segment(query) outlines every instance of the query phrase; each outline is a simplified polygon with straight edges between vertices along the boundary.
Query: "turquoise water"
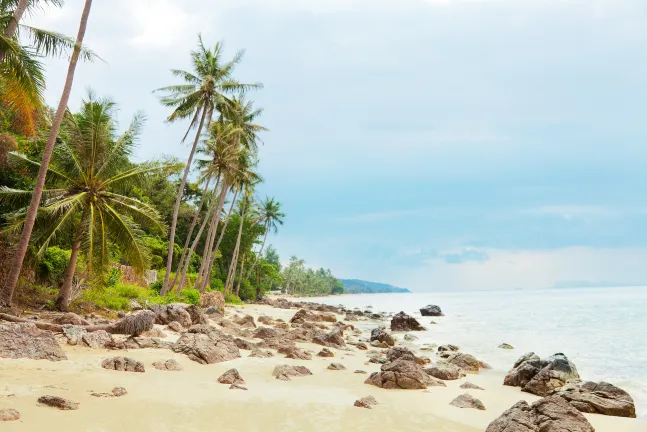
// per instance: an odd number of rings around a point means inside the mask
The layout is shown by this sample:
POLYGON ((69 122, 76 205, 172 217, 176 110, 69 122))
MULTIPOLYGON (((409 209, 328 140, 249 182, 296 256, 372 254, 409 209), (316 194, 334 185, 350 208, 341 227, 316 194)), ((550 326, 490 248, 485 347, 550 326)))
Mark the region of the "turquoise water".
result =
POLYGON ((629 288, 564 289, 523 291, 445 292, 406 294, 353 295, 315 299, 324 303, 364 308, 371 304, 375 311, 398 312, 402 310, 417 317, 429 331, 415 334, 420 338, 419 343, 452 343, 492 365, 495 370, 507 371, 522 353, 533 351, 543 357, 562 351, 575 363, 582 378, 597 381, 603 380, 619 386, 629 392, 636 402, 639 417, 647 418, 647 287, 629 288), (440 305, 446 317, 420 317, 419 308, 429 304, 440 305), (515 350, 503 350, 496 347, 504 342, 513 345, 515 350), (429 324, 433 319, 438 325, 429 324))

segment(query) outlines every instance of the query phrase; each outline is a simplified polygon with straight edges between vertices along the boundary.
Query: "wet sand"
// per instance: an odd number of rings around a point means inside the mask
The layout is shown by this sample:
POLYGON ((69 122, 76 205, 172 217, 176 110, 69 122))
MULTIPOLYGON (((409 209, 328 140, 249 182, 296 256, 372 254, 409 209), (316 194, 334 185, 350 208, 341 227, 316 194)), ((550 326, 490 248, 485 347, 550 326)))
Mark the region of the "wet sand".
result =
MULTIPOLYGON (((518 400, 534 401, 536 397, 502 385, 502 376, 492 373, 483 373, 447 383, 447 388, 431 387, 427 390, 386 390, 364 384, 367 375, 353 373, 357 368, 369 373, 379 370, 379 364, 366 364, 366 351, 354 350, 349 352, 332 349, 335 358, 314 357, 310 361, 286 359, 281 355, 266 359, 248 358, 249 351, 241 350, 241 358, 213 365, 201 365, 167 349, 143 349, 124 351, 95 350, 61 344, 70 359, 60 362, 0 359, 0 408, 15 408, 21 412, 21 421, 2 423, 1 431, 65 430, 70 431, 207 431, 391 431, 397 429, 409 431, 469 432, 484 431, 489 423, 518 400), (146 373, 119 372, 101 369, 101 359, 117 355, 129 356, 145 364, 146 373), (273 367, 280 364, 303 365, 313 371, 313 376, 297 377, 288 382, 277 380, 272 376, 273 367), (63 411, 38 405, 37 398, 45 394, 65 397, 81 404, 77 411, 63 411), (487 409, 483 411, 456 408, 448 404, 452 399, 466 391, 481 399, 487 409), (229 386, 217 383, 217 377, 230 368, 237 368, 250 390, 229 390, 229 386), (185 370, 179 372, 159 371, 150 366, 153 361, 176 359, 185 370), (115 386, 126 387, 128 395, 118 398, 96 398, 90 392, 109 392, 115 386), (372 394, 380 404, 369 410, 352 406, 355 400, 372 394), (486 390, 465 390, 458 387, 468 379, 486 390), (334 371, 325 369, 332 362, 343 363, 348 370, 334 371)), ((586 415, 598 432, 646 432, 647 424, 640 420, 592 415, 586 415)), ((263 315, 289 320, 295 311, 254 305, 227 309, 227 316, 243 313, 256 317, 263 315)), ((317 353, 322 346, 298 343, 299 347, 317 353)), ((171 341, 178 337, 165 330, 171 341)))

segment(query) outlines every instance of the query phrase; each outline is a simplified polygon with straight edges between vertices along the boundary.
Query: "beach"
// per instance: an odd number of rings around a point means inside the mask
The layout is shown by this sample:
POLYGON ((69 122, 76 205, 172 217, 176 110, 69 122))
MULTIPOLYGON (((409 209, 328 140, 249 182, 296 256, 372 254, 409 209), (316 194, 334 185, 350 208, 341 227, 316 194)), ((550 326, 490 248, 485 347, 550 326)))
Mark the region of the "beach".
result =
MULTIPOLYGON (((69 346, 61 344, 69 359, 54 363, 46 360, 4 359, 0 361, 0 408, 15 408, 22 414, 19 421, 2 423, 2 431, 63 430, 104 431, 132 430, 141 431, 201 431, 214 429, 228 431, 389 431, 394 429, 463 432, 484 431, 488 424, 519 400, 535 401, 539 398, 515 388, 502 386, 503 375, 495 371, 484 371, 453 381, 446 381, 446 387, 430 387, 426 390, 388 390, 365 384, 368 375, 354 373, 357 369, 370 373, 379 371, 381 365, 367 362, 366 352, 352 347, 347 351, 330 348, 335 358, 322 358, 315 355, 323 347, 310 343, 297 343, 298 348, 314 353, 311 360, 286 359, 280 354, 270 358, 251 358, 247 350, 241 350, 241 358, 206 366, 167 349, 143 349, 116 351, 69 346), (145 365, 146 373, 125 372, 102 369, 102 359, 117 355, 132 357, 145 365), (312 376, 296 377, 286 383, 271 376, 274 367, 282 364, 307 366, 312 372, 312 376), (64 397, 79 403, 79 410, 63 411, 38 405, 37 398, 45 394, 64 397), (453 398, 467 392, 480 399, 487 410, 463 409, 448 405, 453 398), (217 381, 218 376, 235 367, 245 381, 246 390, 233 390, 217 381), (161 371, 150 366, 154 361, 174 359, 183 367, 182 371, 161 371), (128 390, 127 396, 106 398, 91 396, 92 392, 108 392, 117 385, 128 390), (353 406, 355 400, 372 394, 380 404, 369 410, 353 406), (460 385, 468 380, 485 390, 463 390, 460 385), (331 362, 342 363, 347 370, 327 370, 331 362)), ((586 414, 587 418, 598 432, 645 432, 647 424, 641 420, 586 414)), ((297 310, 276 308, 264 305, 227 306, 225 317, 250 314, 256 322, 261 315, 288 322, 297 310)), ((385 322, 361 321, 361 327, 376 326, 385 322)), ((159 327, 172 341, 179 336, 159 327)), ((367 340, 365 329, 357 339, 367 340)), ((395 333, 399 344, 404 334, 395 333)))

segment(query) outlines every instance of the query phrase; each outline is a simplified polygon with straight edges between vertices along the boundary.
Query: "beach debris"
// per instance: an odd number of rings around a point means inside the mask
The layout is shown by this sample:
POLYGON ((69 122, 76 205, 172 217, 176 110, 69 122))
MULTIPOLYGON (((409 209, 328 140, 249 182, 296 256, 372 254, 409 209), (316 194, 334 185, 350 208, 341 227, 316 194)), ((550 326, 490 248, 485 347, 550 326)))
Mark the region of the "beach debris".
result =
POLYGON ((392 331, 405 331, 403 332, 412 331, 423 331, 427 329, 423 328, 416 319, 406 314, 405 312, 401 311, 392 318, 390 327, 392 331))
POLYGON ((467 393, 460 395, 451 401, 449 405, 455 406, 461 408, 471 408, 481 410, 485 410, 484 404, 478 399, 474 397, 467 393))
POLYGON ((568 401, 577 409, 582 412, 600 414, 612 416, 636 418, 636 410, 634 402, 631 396, 625 391, 611 384, 604 382, 584 382, 577 380, 573 380, 551 394, 560 396, 568 401))
POLYGON ((0 325, 0 358, 11 358, 16 359, 20 358, 41 359, 46 359, 52 361, 66 360, 67 356, 63 351, 56 340, 52 332, 39 329, 32 323, 4 323, 0 325))
POLYGON ((371 409, 372 406, 380 404, 376 400, 373 396, 369 396, 359 399, 354 402, 354 406, 364 408, 371 409))
POLYGON ((225 301, 223 293, 219 291, 214 291, 212 292, 205 292, 200 295, 200 307, 207 309, 211 308, 215 308, 216 312, 220 314, 220 315, 224 315, 225 309, 225 301))
POLYGON ((343 364, 337 363, 332 363, 326 368, 329 370, 346 370, 346 368, 343 364))
POLYGON ((244 379, 240 375, 237 369, 232 368, 220 376, 217 381, 222 384, 233 384, 244 385, 245 383, 244 379))
POLYGON ((322 350, 316 355, 319 357, 333 357, 335 356, 333 352, 330 349, 326 348, 322 348, 322 350))
POLYGON ((179 322, 175 321, 171 321, 167 326, 167 329, 175 332, 180 333, 184 331, 183 327, 182 326, 179 322))
POLYGON ((468 381, 467 381, 461 385, 460 388, 465 389, 471 389, 480 390, 484 390, 483 388, 479 386, 468 381))
POLYGON ((235 384, 231 384, 229 388, 230 390, 234 389, 235 390, 248 390, 248 388, 240 384, 239 384, 233 383, 235 384))
POLYGON ((332 329, 329 333, 320 333, 315 336, 311 341, 316 344, 321 345, 328 347, 338 348, 342 348, 346 346, 344 338, 344 334, 342 330, 336 327, 332 329))
POLYGON ((519 401, 495 420, 489 424, 485 432, 534 432, 538 431, 545 432, 595 432, 595 430, 585 417, 567 401, 559 396, 549 396, 530 405, 525 401, 519 401))
POLYGON ((59 324, 64 325, 64 324, 80 326, 86 326, 90 325, 90 322, 78 315, 74 313, 70 312, 66 312, 58 315, 52 320, 55 324, 59 324))
POLYGON ((466 373, 459 367, 453 364, 448 363, 444 362, 437 362, 436 364, 428 368, 424 369, 427 374, 433 377, 443 380, 456 380, 466 376, 466 373))
POLYGON ((519 359, 515 363, 504 379, 504 385, 521 387, 522 391, 531 393, 540 396, 546 396, 552 391, 562 387, 570 380, 579 380, 580 377, 574 364, 562 353, 558 353, 546 359, 541 359, 535 354, 531 352, 524 355, 519 359))
POLYGON ((502 343, 502 344, 498 346, 498 348, 503 349, 511 350, 515 348, 511 345, 506 343, 502 343))
POLYGON ((450 344, 445 344, 447 345, 442 345, 437 348, 438 353, 443 352, 447 352, 451 351, 452 352, 456 352, 460 350, 460 349, 458 346, 450 344))
POLYGON ((253 317, 250 315, 243 315, 245 316, 238 317, 234 319, 234 322, 240 326, 244 328, 255 328, 257 327, 253 317))
POLYGON ((63 410, 77 410, 80 404, 61 397, 48 395, 38 397, 38 403, 63 410))
POLYGON ((404 358, 400 358, 392 362, 386 364, 381 367, 381 371, 373 373, 367 379, 364 383, 387 389, 424 389, 433 384, 434 379, 425 373, 424 370, 413 361, 404 358))
POLYGON ((9 408, 7 409, 0 409, 0 422, 16 421, 20 419, 20 412, 14 409, 9 408))
POLYGON ((439 355, 445 363, 451 364, 456 366, 468 373, 479 373, 479 369, 492 369, 487 363, 480 361, 473 356, 469 354, 465 353, 447 352, 443 352, 439 355))
POLYGON ((370 342, 371 340, 371 345, 376 346, 372 343, 377 341, 377 343, 384 345, 385 348, 395 345, 395 340, 386 330, 384 326, 381 326, 376 328, 371 331, 370 342))
POLYGON ((439 306, 435 305, 428 305, 420 309, 420 312, 422 316, 444 316, 444 314, 439 306))
POLYGON ((209 325, 197 325, 192 327, 180 337, 176 343, 172 345, 171 349, 177 353, 182 353, 186 355, 192 360, 202 364, 211 364, 231 360, 240 357, 240 352, 232 337, 209 325))
POLYGON ((273 376, 277 379, 285 381, 289 381, 291 376, 303 376, 312 375, 312 373, 309 369, 304 366, 279 365, 274 368, 273 372, 273 376))
POLYGON ((104 359, 101 364, 101 368, 118 371, 137 372, 145 372, 144 364, 131 358, 127 357, 118 356, 104 359))
POLYGON ((155 369, 167 371, 182 371, 183 369, 181 365, 174 359, 169 359, 165 361, 157 361, 153 363, 152 364, 152 365, 155 369))

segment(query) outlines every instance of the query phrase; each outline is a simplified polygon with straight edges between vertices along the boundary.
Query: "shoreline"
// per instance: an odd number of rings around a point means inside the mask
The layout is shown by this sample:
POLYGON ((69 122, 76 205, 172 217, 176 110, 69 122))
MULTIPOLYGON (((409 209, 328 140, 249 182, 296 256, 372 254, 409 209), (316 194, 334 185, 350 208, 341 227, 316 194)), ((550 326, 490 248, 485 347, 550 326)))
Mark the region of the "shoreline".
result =
MULTIPOLYGON (((430 387, 426 390, 388 390, 365 384, 366 375, 353 373, 357 368, 369 373, 378 371, 381 365, 366 362, 366 351, 329 349, 335 353, 334 359, 314 356, 309 360, 286 359, 280 354, 270 358, 250 358, 249 351, 241 350, 241 358, 204 366, 166 349, 141 349, 122 351, 84 348, 60 344, 70 359, 58 362, 22 359, 1 359, 0 370, 3 382, 0 388, 0 408, 16 408, 22 413, 21 421, 2 423, 3 431, 51 430, 53 424, 59 429, 98 431, 134 430, 149 431, 198 431, 214 429, 228 431, 253 430, 308 431, 391 431, 396 428, 458 432, 483 431, 490 422, 519 400, 535 401, 539 398, 512 387, 503 387, 500 372, 488 371, 454 381, 445 381, 447 387, 430 387), (116 355, 129 356, 145 364, 146 373, 108 371, 100 367, 101 359, 116 355), (458 387, 467 380, 484 388, 468 392, 484 401, 486 411, 451 407, 449 401, 467 391, 458 387), (81 403, 78 411, 61 411, 39 406, 35 400, 44 393, 65 397, 81 403), (297 377, 286 383, 272 377, 272 369, 279 364, 304 365, 312 371, 313 376, 297 377), (218 384, 217 377, 235 367, 246 382, 247 391, 229 390, 227 385, 218 384), (150 367, 153 361, 175 359, 185 370, 178 372, 160 371, 150 367), (99 398, 91 396, 90 392, 106 392, 116 386, 124 386, 129 394, 119 398, 99 398), (380 404, 370 410, 353 407, 353 401, 369 395, 374 396, 380 404), (331 371, 326 368, 332 362, 342 363, 347 370, 331 371)), ((644 432, 647 423, 640 420, 596 415, 585 415, 598 432, 644 432)), ((289 321, 297 310, 255 304, 226 308, 225 318, 248 313, 256 321, 262 315, 289 321)), ((297 347, 315 354, 323 347, 314 344, 297 342, 297 347)), ((361 327, 376 326, 385 322, 360 321, 361 327)), ((166 330, 170 341, 178 338, 166 330)), ((395 333, 399 341, 402 333, 395 333)))

